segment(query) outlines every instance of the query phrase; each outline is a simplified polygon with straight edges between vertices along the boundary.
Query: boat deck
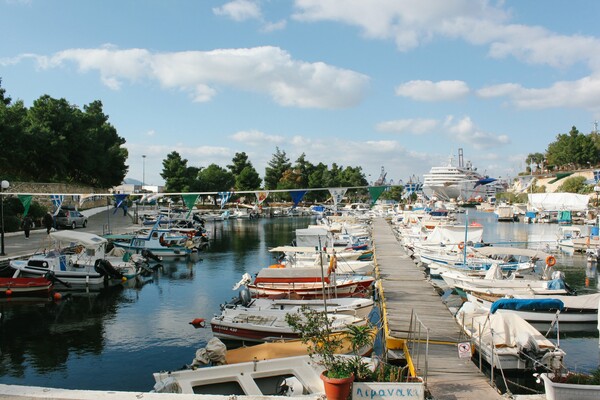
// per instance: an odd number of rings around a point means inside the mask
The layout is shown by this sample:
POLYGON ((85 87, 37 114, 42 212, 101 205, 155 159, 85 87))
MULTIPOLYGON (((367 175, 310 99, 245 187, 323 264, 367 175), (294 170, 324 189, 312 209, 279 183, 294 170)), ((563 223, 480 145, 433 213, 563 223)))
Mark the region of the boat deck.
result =
MULTIPOLYGON (((372 228, 372 236, 378 277, 381 281, 381 287, 386 336, 387 343, 409 338, 411 318, 413 311, 429 330, 429 343, 427 377, 427 389, 436 400, 445 399, 502 399, 501 395, 490 385, 489 380, 470 359, 460 359, 458 353, 458 343, 464 341, 464 336, 461 337, 460 328, 441 298, 427 280, 422 270, 417 267, 398 241, 389 223, 384 218, 374 218, 372 228)), ((419 375, 423 374, 424 370, 418 370, 419 375)))

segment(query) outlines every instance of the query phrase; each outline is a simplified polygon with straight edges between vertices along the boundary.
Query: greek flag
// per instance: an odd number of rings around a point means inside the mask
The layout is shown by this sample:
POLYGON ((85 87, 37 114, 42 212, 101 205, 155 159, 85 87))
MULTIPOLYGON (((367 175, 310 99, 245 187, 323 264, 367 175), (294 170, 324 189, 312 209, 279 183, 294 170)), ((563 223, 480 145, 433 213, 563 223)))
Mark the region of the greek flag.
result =
POLYGON ((218 195, 222 198, 220 199, 221 203, 220 208, 222 209, 226 203, 227 203, 233 194, 233 192, 218 192, 218 195))
POLYGON ((595 183, 598 183, 600 180, 600 170, 596 170, 593 172, 595 183))
POLYGON ((63 202, 64 200, 64 195, 52 195, 50 196, 52 204, 55 208, 55 211, 53 215, 56 216, 60 210, 63 202))

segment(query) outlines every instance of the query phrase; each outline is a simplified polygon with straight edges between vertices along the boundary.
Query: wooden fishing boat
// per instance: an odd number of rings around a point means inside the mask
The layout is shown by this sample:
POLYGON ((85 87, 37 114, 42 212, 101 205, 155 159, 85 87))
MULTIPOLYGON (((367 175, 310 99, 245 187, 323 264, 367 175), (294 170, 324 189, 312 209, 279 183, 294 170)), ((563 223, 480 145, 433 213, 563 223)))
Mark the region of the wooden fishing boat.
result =
POLYGON ((323 272, 321 268, 265 268, 259 271, 255 279, 246 273, 234 288, 234 290, 243 285, 247 286, 253 297, 265 297, 294 294, 300 298, 305 299, 345 297, 368 297, 370 293, 370 288, 376 279, 372 276, 358 275, 340 275, 333 273, 323 272))
POLYGON ((18 278, 9 277, 0 278, 0 296, 4 296, 8 297, 13 296, 48 296, 53 287, 52 281, 47 279, 44 277, 24 277, 18 278))

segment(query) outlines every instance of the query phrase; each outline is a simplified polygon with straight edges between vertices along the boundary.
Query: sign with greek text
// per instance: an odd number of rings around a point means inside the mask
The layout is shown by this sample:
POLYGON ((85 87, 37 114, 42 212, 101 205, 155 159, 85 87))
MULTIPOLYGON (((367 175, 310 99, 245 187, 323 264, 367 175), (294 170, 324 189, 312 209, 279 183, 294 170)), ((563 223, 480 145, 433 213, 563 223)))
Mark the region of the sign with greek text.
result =
POLYGON ((424 400, 424 384, 421 382, 408 383, 400 382, 382 383, 378 382, 354 382, 352 386, 352 400, 386 400, 415 399, 424 400))

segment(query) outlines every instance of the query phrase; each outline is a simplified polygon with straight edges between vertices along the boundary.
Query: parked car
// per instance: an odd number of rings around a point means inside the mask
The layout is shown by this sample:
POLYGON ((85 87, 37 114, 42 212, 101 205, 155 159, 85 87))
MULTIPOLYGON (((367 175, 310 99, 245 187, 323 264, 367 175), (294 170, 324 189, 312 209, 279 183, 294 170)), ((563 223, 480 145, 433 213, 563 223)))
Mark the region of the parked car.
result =
POLYGON ((78 211, 74 210, 60 210, 57 215, 55 219, 57 227, 69 227, 73 229, 80 227, 86 227, 87 223, 87 217, 86 217, 78 211))

